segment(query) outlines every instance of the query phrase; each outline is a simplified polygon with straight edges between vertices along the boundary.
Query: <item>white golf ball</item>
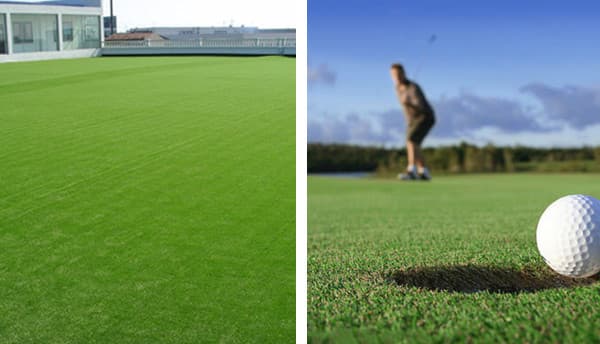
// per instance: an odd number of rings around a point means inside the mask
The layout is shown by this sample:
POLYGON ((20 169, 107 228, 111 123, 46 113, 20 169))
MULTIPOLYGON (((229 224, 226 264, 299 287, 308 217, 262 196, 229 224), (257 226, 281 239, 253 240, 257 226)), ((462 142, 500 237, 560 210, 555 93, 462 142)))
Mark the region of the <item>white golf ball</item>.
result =
POLYGON ((537 227, 537 244, 539 252, 546 262, 553 270, 562 275, 575 278, 581 278, 588 277, 600 272, 600 200, 584 195, 570 195, 561 198, 552 203, 542 214, 537 227))

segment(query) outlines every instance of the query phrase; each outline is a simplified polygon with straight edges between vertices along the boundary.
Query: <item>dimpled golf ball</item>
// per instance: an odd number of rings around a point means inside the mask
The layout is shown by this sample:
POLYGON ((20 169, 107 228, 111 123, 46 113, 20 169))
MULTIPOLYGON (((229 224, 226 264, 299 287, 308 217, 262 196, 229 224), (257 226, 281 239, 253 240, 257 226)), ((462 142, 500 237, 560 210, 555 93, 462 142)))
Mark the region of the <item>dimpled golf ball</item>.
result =
POLYGON ((581 278, 588 277, 600 272, 600 200, 584 195, 570 195, 561 198, 552 203, 542 214, 537 227, 537 244, 539 252, 546 262, 553 270, 562 275, 574 278, 581 278))

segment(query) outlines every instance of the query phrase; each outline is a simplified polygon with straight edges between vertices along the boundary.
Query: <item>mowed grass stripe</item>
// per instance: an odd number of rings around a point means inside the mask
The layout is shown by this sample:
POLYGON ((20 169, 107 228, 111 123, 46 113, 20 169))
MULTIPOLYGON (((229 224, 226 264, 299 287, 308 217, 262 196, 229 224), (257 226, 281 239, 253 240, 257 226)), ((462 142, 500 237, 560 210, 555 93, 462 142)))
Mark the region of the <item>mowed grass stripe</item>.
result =
MULTIPOLYGON (((84 179, 76 180, 44 194, 36 194, 41 189, 48 189, 48 185, 43 185, 31 192, 31 196, 26 198, 30 203, 37 204, 44 204, 43 198, 54 194, 64 192, 83 183, 93 183, 94 179, 111 177, 116 178, 124 174, 130 174, 137 170, 141 169, 154 161, 161 159, 164 154, 170 153, 174 150, 195 144, 191 140, 188 142, 180 142, 157 150, 157 151, 148 153, 146 156, 123 164, 110 166, 105 169, 86 176, 84 179), (106 176, 115 170, 112 176, 106 176)), ((18 218, 28 214, 34 207, 29 208, 27 204, 20 208, 28 209, 16 218, 18 218)), ((241 121, 242 123, 247 121, 250 122, 257 119, 252 116, 241 121)), ((24 195, 15 193, 12 198, 23 198, 24 195)), ((239 139, 244 139, 243 133, 235 133, 239 139)), ((82 155, 82 152, 72 150, 73 155, 82 155)), ((217 146, 220 149, 226 148, 217 146)), ((8 198, 5 202, 11 201, 8 198)), ((251 135, 256 135, 256 133, 251 133, 251 135)), ((140 131, 135 134, 140 134, 140 131)), ((6 216, 6 214, 1 215, 6 216)))
MULTIPOLYGON (((128 92, 126 88, 112 93, 118 97, 109 100, 117 104, 103 104, 107 112, 106 116, 99 118, 95 115, 96 109, 89 106, 90 102, 95 102, 105 94, 94 92, 80 95, 79 103, 72 101, 67 108, 64 108, 64 100, 62 96, 66 93, 70 94, 77 91, 79 85, 63 85, 41 95, 35 94, 40 101, 31 105, 27 95, 23 95, 23 103, 28 105, 28 113, 33 119, 15 133, 21 135, 29 133, 33 136, 35 128, 45 132, 54 129, 63 129, 66 124, 75 131, 84 129, 86 122, 96 125, 109 124, 105 120, 111 120, 123 123, 122 113, 137 115, 131 110, 132 105, 128 100, 134 100, 126 97, 133 92, 128 92), (49 108, 63 108, 63 115, 60 119, 52 118, 53 122, 45 121, 49 108), (115 117, 112 113, 120 114, 115 117)), ((165 107, 169 105, 176 104, 182 100, 181 95, 177 98, 165 97, 154 99, 150 102, 146 101, 133 104, 137 107, 141 106, 145 109, 137 112, 142 115, 150 113, 157 107, 165 107)), ((223 88, 213 87, 206 90, 198 90, 194 97, 210 97, 217 98, 223 92, 223 88)), ((11 111, 15 114, 11 117, 19 123, 23 122, 23 114, 19 106, 12 109, 6 109, 5 118, 10 125, 11 111)), ((154 71, 145 77, 149 88, 157 77, 159 81, 162 76, 156 76, 154 71)), ((87 81, 91 90, 98 85, 99 88, 103 83, 91 78, 87 81)), ((16 144, 12 137, 3 135, 6 143, 16 144)), ((137 123, 134 118, 128 115, 129 122, 137 123)), ((6 126, 14 131, 18 126, 6 126)), ((4 134, 11 134, 7 129, 4 134)), ((212 104, 203 104, 210 107, 212 104)))
MULTIPOLYGON (((88 152, 80 152, 81 146, 76 141, 79 137, 75 138, 70 142, 64 142, 64 140, 60 140, 57 149, 65 150, 71 154, 86 157, 87 154, 96 150, 102 146, 107 149, 111 146, 106 143, 113 143, 112 146, 120 146, 129 144, 129 142, 123 142, 123 133, 128 133, 135 130, 134 137, 138 138, 146 135, 146 133, 156 134, 156 129, 152 125, 145 130, 136 129, 140 126, 138 120, 143 118, 128 117, 122 118, 117 131, 110 131, 110 122, 105 130, 98 130, 99 128, 95 127, 90 131, 84 134, 87 136, 92 134, 95 139, 96 132, 111 134, 107 137, 103 137, 101 140, 96 139, 97 144, 93 142, 83 146, 88 148, 88 152)), ((36 164, 47 155, 47 147, 40 145, 37 151, 34 149, 30 149, 31 157, 24 156, 18 163, 22 164, 25 162, 31 162, 36 164)), ((156 126, 160 128, 165 126, 167 121, 173 122, 175 116, 167 116, 163 113, 158 112, 153 119, 160 119, 162 116, 163 121, 156 121, 156 126)), ((170 126, 175 126, 190 127, 193 123, 187 120, 173 123, 170 126)), ((211 93, 206 95, 206 97, 215 97, 220 93, 225 91, 221 88, 216 88, 211 93)), ((209 114, 215 113, 214 109, 209 105, 202 108, 202 112, 209 114)), ((239 120, 241 124, 255 120, 256 114, 239 120)), ((152 107, 159 106, 151 104, 149 109, 145 111, 147 117, 152 114, 152 107)), ((231 123, 224 123, 222 128, 231 127, 231 123)), ((11 192, 14 198, 19 196, 17 192, 11 192)), ((118 167, 112 164, 108 169, 115 169, 118 167)), ((225 111, 230 111, 231 109, 223 105, 225 111)), ((19 169, 14 168, 15 173, 20 173, 19 169)), ((175 105, 176 101, 171 100, 171 105, 175 105)), ((73 125, 68 121, 64 121, 69 126, 73 125)), ((132 162, 127 161, 126 169, 132 162)), ((47 188, 47 185, 42 185, 41 188, 47 188)), ((160 108, 164 108, 164 104, 160 104, 160 108)), ((70 112, 75 114, 79 111, 70 112)), ((74 114, 71 118, 77 117, 74 114)), ((202 128, 192 128, 196 130, 202 128)), ((148 117, 143 119, 149 120, 148 117)), ((154 153, 149 154, 151 157, 154 153)), ((72 132, 67 133, 72 135, 72 132)), ((130 138, 130 135, 125 136, 130 138)), ((173 137, 178 137, 174 134, 173 137)), ((133 164, 137 163, 134 160, 133 164)), ((57 92, 59 94, 62 90, 57 92)), ((171 130, 176 129, 172 127, 171 130)), ((32 191, 37 192, 37 190, 32 191)))
POLYGON ((4 217, 0 218, 0 323, 0 341, 11 343, 34 342, 275 342, 293 342, 295 325, 294 313, 295 125, 294 60, 278 58, 237 59, 233 58, 134 59, 57 61, 53 68, 68 68, 72 61, 80 69, 100 70, 134 65, 181 63, 197 65, 126 76, 40 89, 41 95, 29 109, 22 107, 35 91, 15 93, 2 100, 14 105, 9 123, 15 127, 11 133, 23 143, 3 154, 3 161, 10 161, 11 170, 0 170, 0 180, 11 182, 0 187, 1 204, 4 217), (75 107, 45 112, 41 119, 32 112, 61 103, 51 97, 67 96, 75 107), (123 97, 121 83, 132 85, 123 97), (223 59, 228 66, 206 62, 223 59), (101 95, 93 96, 88 92, 101 89, 101 95), (32 123, 32 133, 23 131, 32 123))
MULTIPOLYGON (((55 73, 53 61, 30 62, 30 71, 23 71, 18 67, 9 66, 5 68, 4 72, 7 77, 0 82, 0 89, 4 94, 12 92, 17 93, 42 90, 48 88, 60 87, 71 84, 89 83, 91 80, 119 78, 126 78, 137 75, 146 75, 156 72, 172 72, 179 69, 196 69, 197 64, 193 57, 187 59, 183 58, 177 61, 151 60, 142 61, 137 65, 124 68, 122 62, 127 59, 116 57, 112 64, 107 62, 94 62, 95 71, 90 72, 88 63, 80 63, 76 61, 72 63, 73 68, 68 71, 59 70, 55 73)), ((222 60, 208 57, 205 66, 233 65, 237 67, 244 65, 244 61, 222 60)))
MULTIPOLYGON (((180 142, 150 154, 144 157, 119 166, 113 166, 95 173, 91 174, 87 177, 64 185, 56 189, 27 198, 28 202, 23 205, 19 204, 19 208, 24 209, 22 213, 18 214, 13 218, 4 214, 0 215, 7 218, 7 225, 11 225, 14 221, 18 220, 36 210, 46 207, 52 206, 52 202, 46 202, 46 198, 50 196, 54 198, 60 198, 69 195, 71 190, 83 184, 90 185, 96 183, 100 180, 109 180, 119 179, 125 176, 134 177, 140 170, 143 174, 146 168, 153 163, 163 158, 165 153, 170 153, 182 147, 192 145, 194 142, 180 142)), ((15 195, 15 198, 23 198, 24 194, 15 195)), ((37 191, 43 188, 48 190, 47 185, 41 187, 37 191)))
MULTIPOLYGON (((135 132, 134 137, 139 137, 156 132, 156 127, 150 127, 144 130, 137 130, 140 119, 148 119, 148 116, 136 118, 126 118, 122 119, 124 123, 119 123, 119 130, 110 132, 110 136, 99 139, 94 136, 94 141, 82 146, 78 140, 85 139, 97 131, 110 131, 110 127, 106 128, 97 127, 82 137, 75 138, 71 141, 64 142, 56 148, 62 150, 61 152, 67 159, 80 157, 84 160, 92 152, 98 152, 99 149, 107 153, 111 153, 111 149, 116 150, 120 147, 136 143, 131 141, 131 136, 123 137, 123 133, 135 132), (82 147, 86 147, 87 151, 82 151, 82 147)), ((60 190, 75 184, 89 181, 94 178, 101 176, 114 170, 124 170, 128 172, 136 166, 151 159, 159 159, 161 154, 177 148, 182 145, 191 143, 187 142, 174 142, 165 147, 157 147, 155 151, 148 152, 142 157, 136 157, 136 159, 123 162, 121 165, 113 164, 107 164, 104 170, 98 171, 90 174, 87 170, 83 170, 85 178, 80 180, 76 180, 68 185, 61 184, 60 190)), ((47 156, 47 150, 41 145, 28 151, 31 154, 23 156, 20 152, 14 152, 22 158, 15 162, 27 166, 26 163, 37 164, 47 156)), ((49 189, 49 184, 42 184, 36 189, 26 188, 34 197, 40 190, 49 189)), ((162 121, 157 121, 155 125, 160 128, 165 128, 166 117, 162 114, 154 117, 165 119, 162 121)), ((18 198, 24 196, 16 192, 7 193, 7 198, 3 201, 9 201, 13 198, 18 198)), ((56 161, 56 165, 52 166, 47 166, 52 169, 59 168, 63 161, 56 161)), ((14 166, 15 174, 22 173, 17 166, 14 166)), ((182 122, 179 127, 187 127, 190 125, 182 122)), ((197 137, 187 141, 198 140, 202 137, 197 137)), ((95 161, 89 162, 95 166, 95 161)), ((49 176, 39 176, 45 179, 49 176)), ((63 183, 62 178, 57 181, 63 183)), ((172 125, 169 130, 175 129, 172 125)), ((25 185, 15 185, 20 187, 25 185)))
MULTIPOLYGON (((37 121, 28 123, 28 125, 21 128, 7 125, 7 128, 14 131, 16 135, 30 134, 34 133, 33 129, 38 129, 46 131, 52 129, 62 129, 63 122, 52 122, 44 121, 44 116, 50 107, 64 107, 62 95, 66 92, 74 92, 81 86, 77 85, 63 84, 58 83, 51 91, 34 95, 38 98, 42 97, 41 101, 37 103, 38 107, 31 103, 26 95, 23 97, 24 101, 30 107, 30 113, 34 115, 37 121)), ((78 122, 82 122, 81 114, 88 114, 92 111, 91 115, 82 119, 89 119, 93 124, 98 124, 98 119, 94 114, 95 108, 89 109, 90 101, 95 102, 100 94, 92 92, 83 96, 79 103, 70 102, 68 111, 64 115, 64 120, 74 121, 71 125, 79 130, 85 127, 78 122)), ((193 96, 198 97, 213 97, 217 98, 221 94, 223 90, 219 88, 209 88, 206 90, 200 90, 193 96)), ((149 72, 145 75, 148 82, 148 86, 151 86, 157 74, 166 74, 173 78, 173 70, 168 73, 162 72, 162 69, 153 69, 145 68, 149 72)), ((167 106, 169 102, 175 103, 181 100, 178 98, 165 97, 154 99, 150 106, 144 111, 147 112, 159 104, 155 103, 161 99, 164 103, 159 105, 163 107, 167 106)), ((113 110, 118 113, 131 112, 131 105, 126 102, 121 107, 113 108, 110 104, 106 104, 107 111, 113 110)), ((95 85, 94 84, 103 80, 95 79, 92 75, 84 74, 80 77, 83 78, 92 90, 95 85)), ((7 129, 3 134, 6 144, 17 144, 11 134, 7 129)), ((13 117, 18 123, 22 123, 23 115, 18 109, 15 109, 13 117)), ((121 86, 121 92, 115 92, 120 97, 127 97, 129 93, 126 87, 121 86)), ((11 113, 11 109, 6 109, 5 119, 10 125, 11 113)), ((121 115, 112 119, 121 122, 122 120, 121 115)), ((189 67, 194 64, 184 64, 189 67)), ((135 104, 139 106, 145 104, 135 104)), ((115 73, 116 77, 120 74, 115 73)), ((178 73, 184 75, 187 73, 178 73)))
MULTIPOLYGON (((70 112, 75 114, 71 117, 67 119, 70 121, 75 120, 80 120, 78 114, 83 113, 90 110, 87 110, 87 105, 89 102, 84 101, 82 103, 81 101, 82 109, 74 109, 70 112)), ((39 112, 35 113, 35 116, 38 117, 44 114, 43 110, 47 110, 47 105, 43 105, 39 112)), ((217 89, 214 93, 206 96, 208 97, 212 97, 219 94, 222 91, 217 89)), ((112 107, 106 107, 106 111, 110 113, 112 107)), ((44 124, 46 125, 40 129, 46 130, 50 128, 46 127, 47 123, 44 124)), ((8 137, 7 142, 16 142, 8 137)), ((117 108, 116 110, 122 112, 123 108, 117 108)), ((32 128, 26 127, 30 133, 32 128)), ((204 94, 198 94, 198 96, 202 96, 204 94)), ((40 121, 40 123, 44 123, 46 121, 40 121)), ((55 95, 52 95, 48 98, 51 98, 55 95)), ((65 115, 69 115, 68 111, 65 115)), ((57 105, 61 105, 59 102, 57 105)), ((78 105, 73 104, 76 106, 78 105)), ((163 105, 165 104, 160 104, 163 105)))

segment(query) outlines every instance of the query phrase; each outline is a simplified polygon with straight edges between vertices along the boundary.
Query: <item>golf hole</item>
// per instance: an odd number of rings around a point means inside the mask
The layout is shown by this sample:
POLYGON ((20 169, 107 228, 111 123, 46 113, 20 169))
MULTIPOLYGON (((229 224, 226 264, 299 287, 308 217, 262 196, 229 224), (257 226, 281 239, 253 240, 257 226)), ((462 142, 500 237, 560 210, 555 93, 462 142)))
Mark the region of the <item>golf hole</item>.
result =
POLYGON ((510 293, 533 292, 541 290, 563 288, 590 285, 600 280, 599 274, 590 278, 576 279, 563 277, 545 268, 526 268, 520 269, 500 267, 492 267, 473 265, 458 265, 456 266, 442 266, 411 268, 404 270, 399 270, 392 273, 389 280, 399 286, 414 287, 435 291, 467 293, 487 292, 498 293, 510 293))

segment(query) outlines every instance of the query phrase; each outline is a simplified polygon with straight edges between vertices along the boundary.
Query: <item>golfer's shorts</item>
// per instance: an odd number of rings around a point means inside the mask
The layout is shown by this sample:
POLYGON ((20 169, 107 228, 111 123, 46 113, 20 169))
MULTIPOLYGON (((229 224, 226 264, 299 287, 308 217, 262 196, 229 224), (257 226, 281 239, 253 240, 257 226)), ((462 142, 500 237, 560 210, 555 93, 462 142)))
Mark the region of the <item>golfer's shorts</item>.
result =
POLYGON ((422 115, 414 118, 409 121, 407 128, 407 139, 412 142, 420 145, 423 141, 425 137, 428 133, 435 123, 435 118, 430 115, 422 115))

